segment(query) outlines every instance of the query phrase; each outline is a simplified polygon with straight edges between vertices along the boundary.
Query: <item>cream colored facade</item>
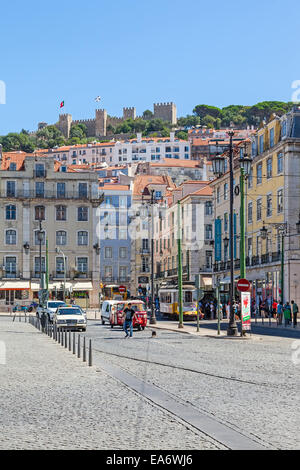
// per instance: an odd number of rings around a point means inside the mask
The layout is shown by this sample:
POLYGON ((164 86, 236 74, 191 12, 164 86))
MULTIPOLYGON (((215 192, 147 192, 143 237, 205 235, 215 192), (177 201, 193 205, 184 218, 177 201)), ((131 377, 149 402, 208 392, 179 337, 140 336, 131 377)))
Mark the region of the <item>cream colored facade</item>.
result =
MULTIPOLYGON (((11 161, 6 170, 0 170, 0 225, 2 232, 0 239, 0 303, 7 306, 16 303, 26 303, 36 295, 39 289, 40 269, 40 244, 38 237, 40 222, 44 233, 41 247, 42 263, 42 272, 46 272, 46 238, 48 239, 49 265, 49 292, 54 295, 55 289, 58 296, 62 296, 62 287, 64 280, 64 271, 66 271, 66 289, 72 291, 71 295, 78 303, 95 307, 98 303, 100 267, 99 244, 97 229, 98 209, 101 202, 98 193, 97 175, 92 172, 77 173, 69 172, 52 157, 27 156, 20 165, 21 155, 16 158, 11 157, 11 161), (55 252, 57 247, 62 251, 66 258, 66 269, 64 269, 63 254, 55 252)), ((10 157, 3 156, 7 161, 10 157)))
MULTIPOLYGON (((281 270, 282 242, 281 231, 284 230, 284 283, 283 298, 284 302, 294 300, 299 304, 300 300, 300 236, 297 232, 296 224, 299 220, 300 206, 300 109, 295 106, 292 111, 286 115, 281 117, 272 116, 268 123, 262 123, 255 135, 251 137, 247 150, 247 154, 252 154, 252 172, 245 185, 245 209, 246 231, 245 247, 246 253, 246 277, 251 281, 253 297, 258 305, 261 299, 281 299, 281 270), (267 230, 267 236, 265 240, 261 237, 261 230, 264 226, 267 230)), ((230 238, 224 231, 224 220, 225 214, 229 214, 229 171, 211 184, 214 190, 214 196, 215 218, 222 218, 222 258, 214 262, 214 285, 219 281, 228 288, 230 269, 229 257, 224 248, 224 238, 230 238), (224 200, 224 184, 228 185, 228 198, 224 200)), ((234 210, 237 215, 236 236, 235 276, 239 278, 240 272, 239 268, 240 264, 239 245, 240 221, 238 216, 240 205, 240 196, 234 196, 234 210)), ((236 160, 234 175, 235 185, 239 185, 240 166, 236 160)))

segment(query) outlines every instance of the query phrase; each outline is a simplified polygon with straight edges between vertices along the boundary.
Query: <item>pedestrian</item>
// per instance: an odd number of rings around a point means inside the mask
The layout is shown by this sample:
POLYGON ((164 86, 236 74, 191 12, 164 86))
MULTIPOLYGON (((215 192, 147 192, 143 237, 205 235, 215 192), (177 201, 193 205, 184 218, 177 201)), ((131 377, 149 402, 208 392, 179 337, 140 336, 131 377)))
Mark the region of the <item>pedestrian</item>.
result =
POLYGON ((276 299, 274 299, 272 305, 272 314, 274 319, 276 319, 277 315, 277 307, 278 303, 277 303, 276 299))
POLYGON ((215 317, 215 307, 213 302, 211 300, 210 305, 210 319, 212 319, 212 321, 215 317))
POLYGON ((47 316, 45 312, 46 311, 43 311, 41 316, 41 320, 42 332, 45 332, 45 329, 47 321, 47 316))
POLYGON ((283 303, 281 300, 280 303, 277 304, 277 321, 278 325, 281 325, 282 324, 283 312, 283 303))
POLYGON ((226 307, 226 315, 228 321, 230 318, 230 303, 228 300, 226 307))
POLYGON ((128 332, 128 328, 130 328, 130 337, 134 336, 133 335, 133 321, 136 317, 135 311, 131 308, 132 304, 130 303, 128 303, 128 307, 124 309, 123 315, 124 321, 123 328, 125 332, 126 333, 125 338, 128 338, 129 336, 128 332))
POLYGON ((291 302, 292 313, 293 321, 293 327, 295 328, 297 325, 298 306, 297 305, 294 301, 293 299, 291 302))
POLYGON ((286 302, 286 303, 283 308, 283 312, 285 321, 285 326, 288 326, 290 324, 291 318, 291 307, 289 303, 290 302, 286 302))

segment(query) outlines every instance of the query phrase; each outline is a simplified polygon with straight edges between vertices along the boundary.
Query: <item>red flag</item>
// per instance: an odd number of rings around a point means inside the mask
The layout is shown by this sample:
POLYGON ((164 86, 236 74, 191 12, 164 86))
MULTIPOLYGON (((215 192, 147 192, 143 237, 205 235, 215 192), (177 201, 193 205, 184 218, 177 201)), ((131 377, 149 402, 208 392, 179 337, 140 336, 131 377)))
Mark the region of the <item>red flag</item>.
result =
POLYGON ((60 108, 64 107, 64 102, 63 100, 60 104, 60 108))

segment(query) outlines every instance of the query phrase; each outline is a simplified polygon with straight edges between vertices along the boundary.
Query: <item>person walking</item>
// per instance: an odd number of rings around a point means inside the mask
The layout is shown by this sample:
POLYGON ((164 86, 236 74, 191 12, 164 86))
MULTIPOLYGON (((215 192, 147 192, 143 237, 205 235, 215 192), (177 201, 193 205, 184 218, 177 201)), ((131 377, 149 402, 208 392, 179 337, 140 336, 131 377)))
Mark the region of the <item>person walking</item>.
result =
POLYGON ((283 312, 283 303, 281 300, 277 305, 277 321, 278 325, 281 325, 282 324, 283 312))
POLYGON ((41 322, 42 332, 45 332, 45 329, 47 321, 47 316, 45 312, 46 311, 43 311, 41 317, 41 322))
POLYGON ((298 306, 294 301, 293 299, 291 302, 292 315, 293 321, 293 327, 296 328, 297 324, 297 317, 298 313, 299 309, 298 311, 298 306))
POLYGON ((226 315, 228 321, 230 318, 230 302, 228 301, 226 305, 226 315))
POLYGON ((283 308, 284 317, 285 321, 285 326, 288 326, 290 324, 291 318, 291 307, 289 303, 290 302, 286 302, 286 303, 283 308))
POLYGON ((135 311, 131 308, 133 304, 129 303, 128 302, 128 307, 124 309, 123 315, 124 321, 123 328, 125 332, 126 333, 125 338, 128 338, 129 337, 128 328, 130 329, 130 337, 134 336, 133 335, 133 319, 137 318, 136 317, 135 311))

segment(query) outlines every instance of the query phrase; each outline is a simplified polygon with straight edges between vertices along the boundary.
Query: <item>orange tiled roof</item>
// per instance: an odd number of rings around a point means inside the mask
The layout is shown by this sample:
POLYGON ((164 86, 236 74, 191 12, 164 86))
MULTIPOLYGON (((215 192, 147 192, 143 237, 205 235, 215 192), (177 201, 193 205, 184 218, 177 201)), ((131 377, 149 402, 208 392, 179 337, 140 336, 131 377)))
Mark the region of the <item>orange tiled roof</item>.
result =
POLYGON ((208 196, 212 196, 213 192, 212 188, 210 186, 206 186, 190 194, 193 195, 208 196))
POLYGON ((104 185, 99 187, 100 190, 112 190, 121 191, 125 191, 130 189, 130 185, 124 185, 116 183, 111 183, 113 184, 108 183, 104 183, 104 185))
POLYGON ((145 187, 153 185, 165 185, 166 187, 175 188, 175 185, 170 177, 166 175, 137 175, 135 178, 134 183, 134 187, 133 194, 136 196, 141 196, 143 191, 145 187))

